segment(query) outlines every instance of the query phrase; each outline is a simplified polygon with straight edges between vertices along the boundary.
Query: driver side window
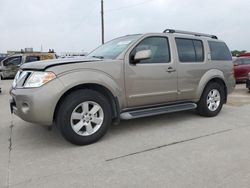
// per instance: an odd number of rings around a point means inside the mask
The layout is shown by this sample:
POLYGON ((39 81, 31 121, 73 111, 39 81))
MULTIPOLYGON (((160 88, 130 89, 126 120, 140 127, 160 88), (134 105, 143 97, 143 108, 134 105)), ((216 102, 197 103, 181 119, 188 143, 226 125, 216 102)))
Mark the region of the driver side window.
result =
POLYGON ((170 54, 169 43, 167 38, 165 37, 148 37, 140 42, 133 50, 131 53, 131 59, 133 59, 134 58, 136 53, 143 50, 151 50, 151 58, 146 60, 142 60, 138 63, 167 63, 171 61, 170 54))

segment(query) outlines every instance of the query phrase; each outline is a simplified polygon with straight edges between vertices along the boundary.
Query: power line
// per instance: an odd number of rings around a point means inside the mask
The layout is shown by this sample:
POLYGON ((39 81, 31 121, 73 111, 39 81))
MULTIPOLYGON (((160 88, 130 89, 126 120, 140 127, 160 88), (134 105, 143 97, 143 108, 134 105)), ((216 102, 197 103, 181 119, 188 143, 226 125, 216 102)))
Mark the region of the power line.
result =
POLYGON ((64 34, 67 35, 68 35, 77 30, 78 30, 78 29, 81 25, 87 21, 88 21, 89 17, 92 16, 95 11, 99 6, 99 2, 94 5, 96 6, 94 6, 85 14, 84 15, 77 24, 76 24, 66 33, 64 34))
POLYGON ((112 9, 109 9, 104 12, 106 13, 118 11, 125 9, 126 9, 138 6, 149 3, 153 1, 157 1, 155 0, 146 0, 148 1, 139 2, 141 3, 132 4, 125 6, 112 9))

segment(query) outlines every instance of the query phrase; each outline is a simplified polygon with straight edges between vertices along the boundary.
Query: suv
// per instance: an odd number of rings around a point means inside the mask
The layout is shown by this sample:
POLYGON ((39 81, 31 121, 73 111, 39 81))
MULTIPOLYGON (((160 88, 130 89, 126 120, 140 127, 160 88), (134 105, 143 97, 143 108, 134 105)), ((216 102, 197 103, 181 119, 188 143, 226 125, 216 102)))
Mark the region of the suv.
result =
POLYGON ((111 123, 119 123, 120 119, 126 120, 161 114, 194 109, 202 116, 211 117, 215 116, 220 112, 223 105, 227 100, 227 95, 233 91, 235 83, 231 53, 225 43, 218 40, 216 36, 175 30, 166 30, 162 33, 136 34, 117 38, 104 44, 82 59, 60 59, 53 61, 47 61, 43 63, 31 63, 22 65, 14 80, 11 92, 12 98, 10 102, 11 110, 23 120, 44 125, 50 125, 54 123, 59 127, 64 138, 74 144, 81 145, 93 143, 103 136, 111 123))
POLYGON ((1 79, 12 78, 14 78, 19 68, 22 64, 31 62, 36 61, 44 60, 48 59, 52 59, 56 58, 55 54, 53 53, 39 52, 35 52, 33 53, 15 54, 16 55, 9 56, 0 62, 0 71, 1 79))

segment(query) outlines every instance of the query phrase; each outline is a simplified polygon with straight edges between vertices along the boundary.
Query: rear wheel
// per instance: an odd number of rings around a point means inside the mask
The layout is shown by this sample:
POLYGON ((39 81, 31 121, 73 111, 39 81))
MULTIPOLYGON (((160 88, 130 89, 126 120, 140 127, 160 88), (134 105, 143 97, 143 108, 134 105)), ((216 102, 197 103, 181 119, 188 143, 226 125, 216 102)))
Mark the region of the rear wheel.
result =
POLYGON ((99 140, 106 132, 108 128, 111 123, 111 111, 110 106, 107 99, 101 94, 93 90, 83 89, 85 90, 79 90, 75 91, 67 96, 60 105, 58 113, 57 112, 56 122, 61 131, 61 132, 65 139, 74 144, 79 145, 83 145, 90 144, 99 140))
POLYGON ((217 115, 221 110, 225 99, 225 93, 224 88, 221 84, 214 82, 213 83, 209 83, 205 89, 198 103, 197 110, 200 115, 207 117, 213 117, 217 115))

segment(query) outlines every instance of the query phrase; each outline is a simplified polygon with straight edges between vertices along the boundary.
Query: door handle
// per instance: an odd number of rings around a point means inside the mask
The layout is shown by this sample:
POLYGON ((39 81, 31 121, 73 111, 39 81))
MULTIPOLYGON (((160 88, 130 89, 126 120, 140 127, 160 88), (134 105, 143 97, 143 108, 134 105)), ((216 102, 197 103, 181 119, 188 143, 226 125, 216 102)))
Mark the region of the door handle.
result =
POLYGON ((165 72, 172 73, 170 72, 175 72, 177 70, 172 67, 168 67, 167 71, 165 72))

